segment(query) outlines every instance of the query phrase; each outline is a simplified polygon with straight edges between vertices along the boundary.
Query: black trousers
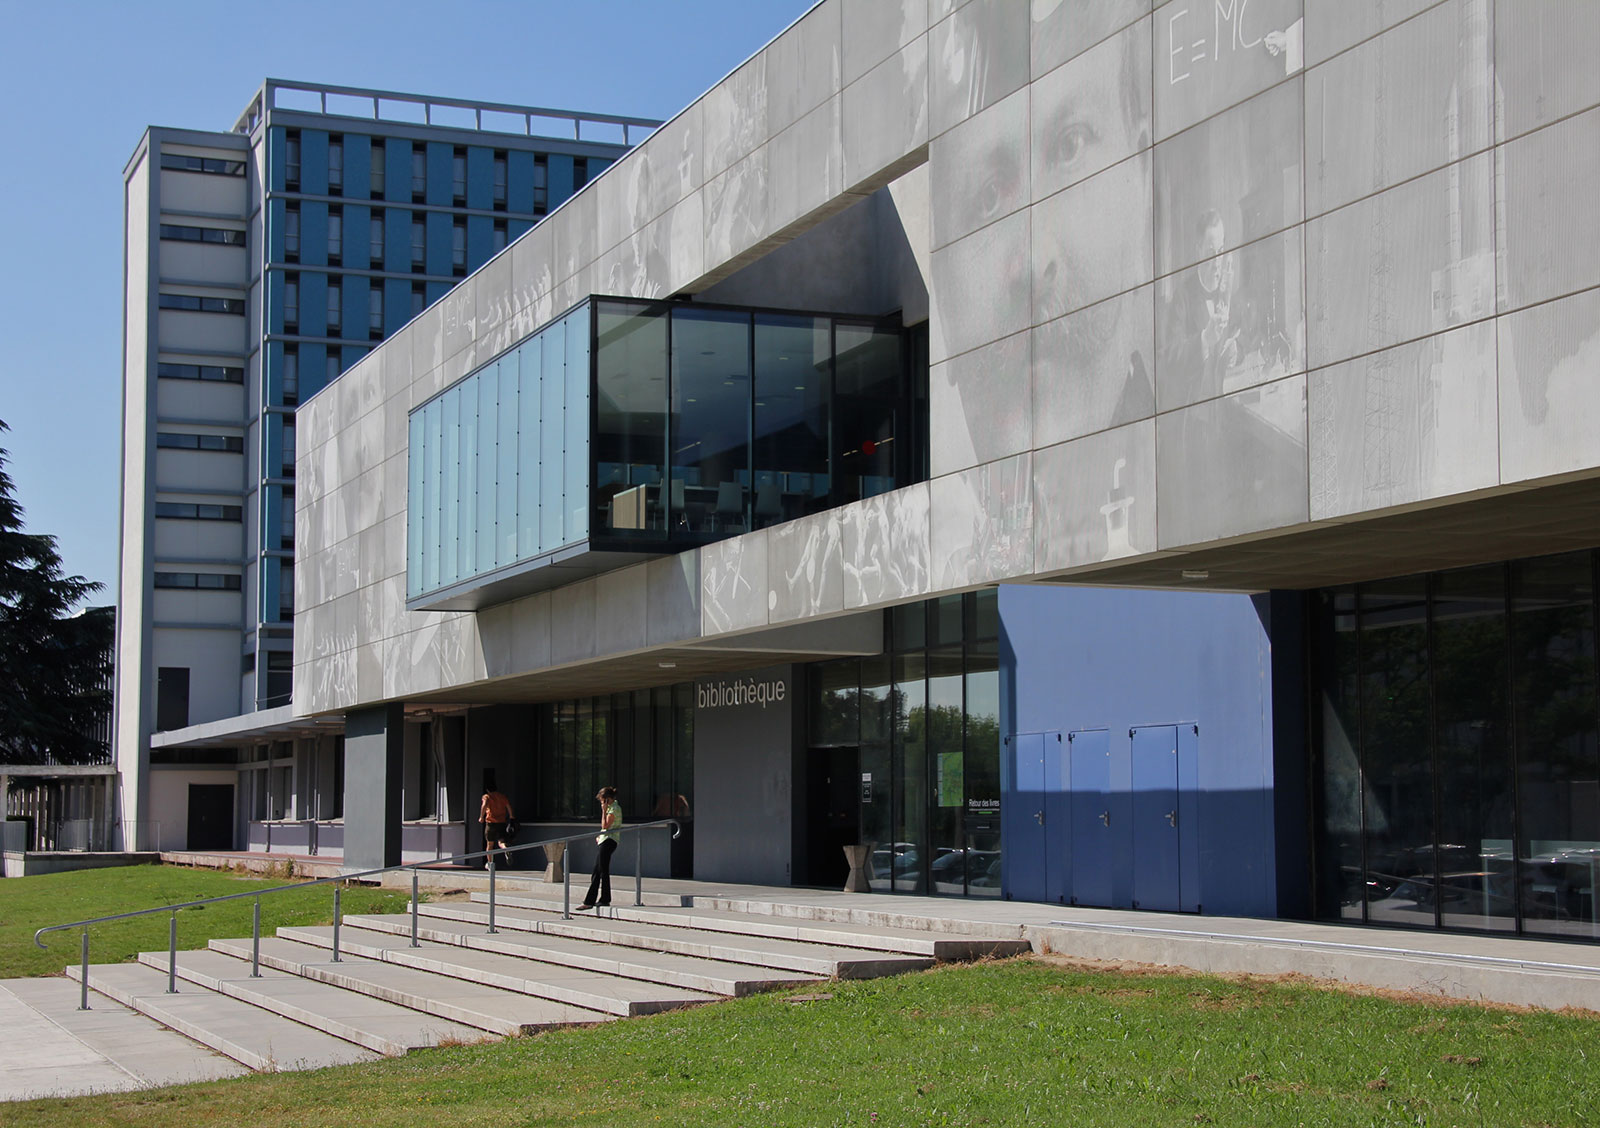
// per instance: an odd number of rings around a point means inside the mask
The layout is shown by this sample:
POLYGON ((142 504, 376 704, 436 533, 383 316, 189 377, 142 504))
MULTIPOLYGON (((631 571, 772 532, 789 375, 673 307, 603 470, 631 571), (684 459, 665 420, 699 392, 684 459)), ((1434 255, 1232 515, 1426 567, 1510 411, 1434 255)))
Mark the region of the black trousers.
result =
POLYGON ((611 858, 618 846, 617 840, 607 839, 599 845, 597 858, 584 904, 589 905, 609 905, 611 900, 610 869, 611 858))

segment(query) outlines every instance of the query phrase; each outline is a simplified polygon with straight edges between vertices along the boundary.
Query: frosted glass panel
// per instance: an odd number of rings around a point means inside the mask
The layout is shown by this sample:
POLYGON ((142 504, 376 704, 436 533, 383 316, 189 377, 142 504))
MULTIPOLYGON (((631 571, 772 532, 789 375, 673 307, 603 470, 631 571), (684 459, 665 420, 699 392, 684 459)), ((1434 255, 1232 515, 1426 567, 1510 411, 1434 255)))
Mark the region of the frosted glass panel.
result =
POLYGON ((589 306, 583 306, 566 319, 565 464, 564 477, 565 511, 564 523, 567 543, 582 539, 588 536, 588 481, 590 444, 589 373, 589 306))
POLYGON ((542 333, 543 375, 540 383, 541 405, 540 452, 541 470, 540 507, 540 551, 551 551, 565 542, 563 515, 564 495, 563 486, 565 427, 563 413, 565 394, 565 324, 557 322, 542 333))

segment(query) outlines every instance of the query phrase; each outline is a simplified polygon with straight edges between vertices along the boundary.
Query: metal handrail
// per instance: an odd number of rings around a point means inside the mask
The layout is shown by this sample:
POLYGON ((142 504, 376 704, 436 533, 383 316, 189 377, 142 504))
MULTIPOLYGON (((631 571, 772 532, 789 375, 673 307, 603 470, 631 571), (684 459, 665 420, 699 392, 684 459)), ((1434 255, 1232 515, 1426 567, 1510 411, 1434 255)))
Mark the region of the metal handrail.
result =
MULTIPOLYGON (((412 872, 411 919, 411 947, 420 947, 418 936, 419 869, 485 857, 489 879, 488 934, 496 934, 495 919, 496 856, 582 840, 596 833, 592 830, 526 844, 399 864, 249 892, 238 893, 100 917, 40 928, 34 933, 34 942, 40 949, 48 950, 41 937, 50 932, 82 928, 81 945, 80 1010, 89 1011, 89 926, 160 913, 170 913, 169 940, 168 994, 176 994, 177 914, 180 910, 239 899, 254 898, 251 969, 251 977, 260 978, 260 901, 263 896, 334 883, 334 908, 331 962, 340 962, 341 886, 344 882, 408 869, 412 872)), ((673 817, 614 828, 620 835, 670 825, 672 839, 680 837, 681 823, 673 817)), ((642 833, 636 833, 635 906, 642 906, 642 833)), ((563 919, 571 920, 570 867, 563 863, 563 919)))

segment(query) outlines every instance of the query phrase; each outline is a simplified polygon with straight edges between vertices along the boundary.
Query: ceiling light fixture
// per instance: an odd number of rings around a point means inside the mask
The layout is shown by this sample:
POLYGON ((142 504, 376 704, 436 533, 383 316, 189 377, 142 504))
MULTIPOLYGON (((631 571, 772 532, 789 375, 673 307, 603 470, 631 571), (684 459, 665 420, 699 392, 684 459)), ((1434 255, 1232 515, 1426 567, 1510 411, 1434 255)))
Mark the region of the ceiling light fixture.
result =
POLYGON ((1185 569, 1181 571, 1181 577, 1185 580, 1192 580, 1201 581, 1209 579, 1209 571, 1201 569, 1185 569))
POLYGON ((677 663, 672 661, 662 661, 658 663, 658 667, 662 669, 674 669, 677 667, 677 663))

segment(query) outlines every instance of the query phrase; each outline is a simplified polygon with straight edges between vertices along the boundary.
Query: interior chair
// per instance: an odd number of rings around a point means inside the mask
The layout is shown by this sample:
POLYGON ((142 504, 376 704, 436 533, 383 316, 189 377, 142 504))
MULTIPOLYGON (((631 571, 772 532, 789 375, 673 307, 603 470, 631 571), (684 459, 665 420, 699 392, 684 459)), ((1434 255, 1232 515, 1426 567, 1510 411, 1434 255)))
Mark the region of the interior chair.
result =
POLYGON ((780 522, 783 518, 782 492, 778 482, 770 481, 758 485, 755 500, 754 515, 756 528, 760 528, 780 522))
POLYGON ((745 530, 743 489, 739 482, 728 480, 719 484, 714 514, 714 528, 718 531, 745 530))

